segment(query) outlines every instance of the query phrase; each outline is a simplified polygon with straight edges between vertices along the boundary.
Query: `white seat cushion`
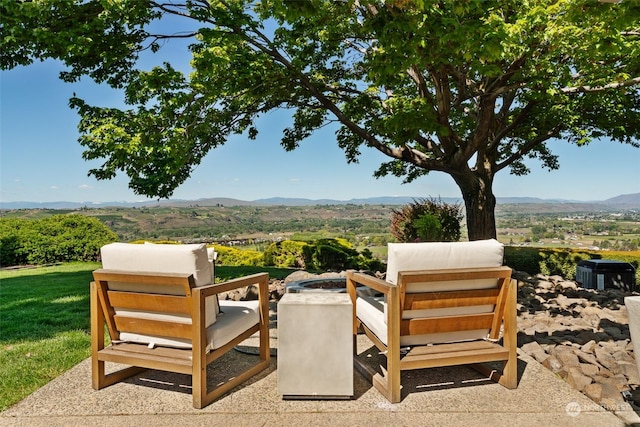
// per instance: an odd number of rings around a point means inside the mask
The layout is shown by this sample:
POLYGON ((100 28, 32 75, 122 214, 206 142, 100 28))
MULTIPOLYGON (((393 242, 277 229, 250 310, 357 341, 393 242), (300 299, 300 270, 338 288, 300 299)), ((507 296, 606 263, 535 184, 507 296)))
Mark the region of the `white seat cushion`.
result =
MULTIPOLYGON (((225 300, 220 302, 222 312, 218 317, 216 322, 207 328, 207 338, 206 351, 208 352, 221 347, 251 327, 259 323, 260 318, 259 311, 259 301, 231 301, 225 300)), ((191 348, 191 340, 185 340, 173 338, 161 337, 127 333, 121 333, 121 341, 132 342, 179 348, 191 348)))
MULTIPOLYGON (((383 296, 377 296, 375 297, 360 297, 356 299, 356 316, 387 346, 387 339, 386 304, 383 296)), ((439 343, 456 342, 481 339, 487 338, 489 330, 472 330, 470 331, 462 331, 417 335, 411 335, 401 336, 400 341, 400 346, 407 346, 424 345, 434 343, 439 343)), ((435 309, 431 316, 425 317, 432 317, 435 315, 443 315, 445 312, 435 309)), ((476 310, 466 310, 465 313, 478 312, 485 312, 476 308, 476 310)), ((455 312, 451 309, 450 314, 455 312)))

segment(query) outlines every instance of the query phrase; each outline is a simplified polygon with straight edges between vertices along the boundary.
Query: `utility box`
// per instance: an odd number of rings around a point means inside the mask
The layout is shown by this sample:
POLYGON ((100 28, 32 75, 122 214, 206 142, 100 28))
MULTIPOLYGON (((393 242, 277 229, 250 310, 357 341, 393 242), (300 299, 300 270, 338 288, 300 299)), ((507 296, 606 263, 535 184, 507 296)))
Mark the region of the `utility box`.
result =
POLYGON ((627 262, 601 259, 594 259, 579 261, 576 269, 576 282, 580 283, 584 288, 601 290, 608 289, 617 289, 630 292, 636 290, 635 269, 633 265, 627 262))

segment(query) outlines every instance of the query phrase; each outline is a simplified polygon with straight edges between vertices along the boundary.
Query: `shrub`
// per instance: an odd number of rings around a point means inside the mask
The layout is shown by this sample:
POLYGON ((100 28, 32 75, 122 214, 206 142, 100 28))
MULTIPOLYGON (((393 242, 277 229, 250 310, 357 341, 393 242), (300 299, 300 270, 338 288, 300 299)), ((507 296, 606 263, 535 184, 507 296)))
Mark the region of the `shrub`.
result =
POLYGON ((398 210, 392 210, 391 227, 391 234, 400 242, 433 241, 459 241, 461 234, 462 207, 458 204, 448 204, 438 199, 422 199, 403 206, 398 210))
POLYGON ((386 270, 386 266, 383 262, 378 259, 374 257, 373 253, 368 249, 364 249, 358 257, 358 268, 364 270, 376 271, 383 272, 386 270))
POLYGON ((310 243, 306 252, 307 257, 305 259, 312 268, 330 271, 339 271, 347 269, 354 269, 358 268, 358 251, 352 248, 350 244, 345 239, 320 239, 312 243, 310 243))
POLYGON ((265 265, 288 268, 312 268, 306 264, 305 248, 309 244, 305 242, 287 240, 272 243, 265 251, 264 254, 264 259, 265 265))
POLYGON ((589 253, 568 250, 556 249, 554 250, 544 250, 540 251, 542 260, 540 264, 540 272, 545 275, 559 275, 568 279, 575 279, 576 275, 576 268, 579 261, 591 259, 593 258, 589 253))
POLYGON ((355 265, 352 263, 353 255, 348 252, 351 252, 332 245, 321 244, 313 247, 314 249, 314 260, 317 265, 322 266, 322 270, 337 271, 350 268, 355 268, 355 265))
POLYGON ((442 233, 442 227, 441 223, 438 218, 434 215, 429 213, 425 213, 420 216, 414 221, 413 226, 416 231, 419 240, 424 241, 439 241, 441 237, 442 233))
POLYGON ((240 249, 232 247, 215 245, 214 247, 217 254, 216 264, 221 264, 227 266, 265 266, 265 258, 263 253, 258 251, 246 249, 240 249))
POLYGON ((37 264, 42 264, 71 261, 98 261, 100 248, 106 244, 117 241, 117 235, 101 222, 95 218, 75 214, 67 215, 60 214, 36 220, 22 219, 8 219, 0 218, 0 265, 37 264))
POLYGON ((636 279, 640 279, 638 267, 640 263, 640 252, 621 252, 607 251, 603 252, 554 248, 520 247, 505 246, 505 265, 517 270, 526 272, 532 275, 540 274, 551 275, 558 275, 571 280, 575 279, 576 269, 578 262, 582 260, 595 259, 600 259, 604 258, 632 263, 636 269, 636 279))
POLYGON ((371 251, 365 250, 360 253, 352 247, 346 239, 331 239, 327 238, 309 242, 287 240, 270 244, 264 254, 264 265, 288 268, 298 268, 310 270, 337 271, 352 269, 382 270, 383 264, 372 255, 371 251))

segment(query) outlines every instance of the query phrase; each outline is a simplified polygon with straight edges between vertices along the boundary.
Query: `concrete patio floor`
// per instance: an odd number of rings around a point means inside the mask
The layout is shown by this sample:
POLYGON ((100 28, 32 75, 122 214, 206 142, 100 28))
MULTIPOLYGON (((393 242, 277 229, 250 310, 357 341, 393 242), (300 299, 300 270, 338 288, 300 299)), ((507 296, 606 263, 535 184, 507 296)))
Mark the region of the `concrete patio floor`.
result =
MULTIPOLYGON (((613 411, 604 409, 570 386, 523 352, 519 352, 519 384, 517 390, 509 390, 485 378, 475 370, 467 367, 434 368, 403 373, 403 401, 392 405, 360 374, 354 370, 354 396, 347 400, 284 400, 277 392, 277 361, 274 357, 269 368, 205 408, 198 411, 192 407, 190 380, 189 376, 151 370, 99 391, 91 389, 90 359, 85 360, 67 372, 0 414, 1 426, 171 426, 177 425, 274 426, 376 426, 380 425, 413 426, 581 426, 607 427, 640 424, 640 418, 627 403, 613 411)), ((256 358, 250 354, 257 346, 256 340, 251 338, 240 346, 209 367, 213 383, 256 358)), ((362 335, 358 339, 358 352, 364 356, 369 355, 374 367, 377 352, 366 337, 362 335)), ((273 349, 277 348, 277 331, 271 329, 273 349)))

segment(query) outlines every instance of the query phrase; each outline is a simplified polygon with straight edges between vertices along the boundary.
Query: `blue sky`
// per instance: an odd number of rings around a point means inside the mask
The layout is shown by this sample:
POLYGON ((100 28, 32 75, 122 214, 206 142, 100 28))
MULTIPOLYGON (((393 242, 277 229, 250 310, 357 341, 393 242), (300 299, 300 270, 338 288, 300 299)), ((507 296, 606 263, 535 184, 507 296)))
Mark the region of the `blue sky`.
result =
MULTIPOLYGON (((110 181, 99 181, 87 176, 87 171, 98 164, 84 161, 77 131, 78 115, 68 107, 68 100, 74 93, 94 105, 121 105, 121 95, 117 91, 88 82, 69 84, 57 80, 61 65, 51 61, 46 61, 0 73, 0 202, 23 201, 43 202, 64 201, 82 202, 135 201, 146 199, 131 192, 124 174, 110 181)), ((373 150, 363 152, 360 164, 347 164, 343 153, 337 146, 332 129, 325 129, 316 133, 293 152, 286 152, 279 145, 280 133, 287 123, 287 112, 276 112, 263 117, 258 124, 260 135, 255 142, 239 136, 211 152, 194 172, 191 178, 177 190, 172 198, 191 199, 226 197, 247 200, 275 197, 348 200, 354 198, 382 196, 437 197, 460 197, 460 191, 449 176, 441 173, 433 173, 410 184, 402 184, 401 179, 393 177, 375 179, 372 175, 378 165, 387 158, 373 150)), ((504 170, 495 179, 494 192, 497 197, 533 197, 575 200, 601 200, 620 195, 640 192, 638 169, 640 165, 640 150, 627 145, 605 141, 594 141, 588 146, 579 148, 563 141, 552 141, 553 151, 560 156, 560 170, 551 172, 541 169, 535 160, 528 163, 533 173, 524 177, 511 176, 504 170)))

